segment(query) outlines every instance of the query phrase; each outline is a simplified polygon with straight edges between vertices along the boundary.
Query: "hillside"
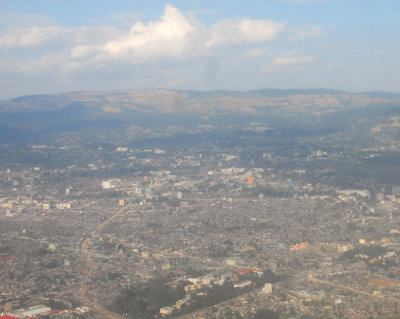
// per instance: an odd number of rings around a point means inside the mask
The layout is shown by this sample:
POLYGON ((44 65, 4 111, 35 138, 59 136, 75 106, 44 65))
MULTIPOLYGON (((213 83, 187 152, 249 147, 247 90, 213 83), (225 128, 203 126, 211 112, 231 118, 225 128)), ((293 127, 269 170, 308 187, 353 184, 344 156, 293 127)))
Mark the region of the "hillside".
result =
POLYGON ((316 135, 336 133, 351 130, 355 134, 366 136, 363 132, 374 134, 381 134, 387 131, 396 135, 400 110, 400 95, 390 93, 378 92, 351 93, 324 89, 306 90, 287 90, 267 89, 242 92, 234 91, 212 91, 208 92, 156 89, 107 92, 76 92, 53 95, 26 96, 0 102, 0 143, 36 143, 54 140, 64 133, 77 132, 91 136, 97 136, 102 140, 117 139, 122 140, 175 137, 215 132, 231 135, 233 131, 243 134, 276 134, 293 135, 312 134, 316 135))
POLYGON ((116 113, 131 110, 155 113, 185 113, 214 114, 220 112, 230 112, 254 114, 273 108, 278 108, 282 111, 291 112, 322 114, 330 113, 351 107, 363 107, 375 104, 400 103, 400 95, 376 92, 354 94, 345 92, 324 89, 310 90, 256 90, 243 92, 231 91, 213 91, 209 92, 168 90, 162 89, 142 90, 107 92, 77 92, 54 95, 46 95, 26 96, 0 102, 0 109, 4 112, 35 111, 62 109, 69 105, 77 103, 86 107, 94 107, 105 113, 116 113))

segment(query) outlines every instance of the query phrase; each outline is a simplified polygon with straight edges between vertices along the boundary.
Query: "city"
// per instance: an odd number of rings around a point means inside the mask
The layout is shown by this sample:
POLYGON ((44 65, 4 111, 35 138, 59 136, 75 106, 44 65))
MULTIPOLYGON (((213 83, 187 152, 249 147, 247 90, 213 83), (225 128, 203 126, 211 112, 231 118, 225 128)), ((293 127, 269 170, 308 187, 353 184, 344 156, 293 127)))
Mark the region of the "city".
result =
MULTIPOLYGON (((257 318, 257 314, 270 318, 364 318, 372 314, 377 318, 395 318, 400 306, 399 246, 400 242, 400 186, 396 182, 400 146, 393 128, 397 118, 391 116, 370 128, 364 121, 358 121, 365 127, 365 138, 359 139, 361 129, 313 135, 309 133, 283 134, 277 130, 259 130, 260 123, 246 125, 234 142, 222 138, 231 128, 204 126, 180 130, 181 139, 192 141, 180 147, 173 138, 155 142, 150 136, 160 136, 157 128, 148 131, 149 141, 129 135, 129 141, 117 130, 105 140, 99 133, 60 133, 48 144, 29 144, 18 148, 27 158, 15 164, 12 159, 16 146, 6 143, 1 145, 2 153, 11 156, 2 162, 0 173, 0 238, 1 242, 0 309, 5 315, 21 318, 35 315, 52 318, 257 318)), ((177 129, 171 126, 172 136, 177 129)))

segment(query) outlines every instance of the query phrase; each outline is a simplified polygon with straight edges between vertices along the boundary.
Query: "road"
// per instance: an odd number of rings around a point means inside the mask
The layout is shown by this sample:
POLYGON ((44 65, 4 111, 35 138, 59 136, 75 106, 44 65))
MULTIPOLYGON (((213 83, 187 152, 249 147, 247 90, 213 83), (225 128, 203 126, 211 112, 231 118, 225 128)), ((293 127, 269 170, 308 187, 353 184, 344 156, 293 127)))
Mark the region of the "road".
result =
POLYGON ((80 248, 80 256, 84 259, 88 269, 87 273, 81 281, 76 294, 80 299, 82 304, 89 308, 92 311, 102 316, 102 318, 117 319, 126 319, 126 317, 120 315, 109 311, 103 307, 99 305, 97 305, 88 298, 87 293, 88 288, 87 285, 88 280, 91 278, 93 272, 97 266, 91 258, 90 252, 88 249, 92 237, 95 233, 99 232, 108 224, 124 212, 131 206, 127 205, 119 210, 111 216, 92 229, 86 236, 81 243, 80 248))
POLYGON ((328 286, 333 287, 338 289, 350 291, 350 292, 375 298, 381 298, 385 300, 388 300, 400 303, 400 299, 392 297, 381 295, 377 295, 354 288, 334 283, 315 278, 314 277, 309 275, 309 276, 305 278, 308 280, 319 284, 328 286))

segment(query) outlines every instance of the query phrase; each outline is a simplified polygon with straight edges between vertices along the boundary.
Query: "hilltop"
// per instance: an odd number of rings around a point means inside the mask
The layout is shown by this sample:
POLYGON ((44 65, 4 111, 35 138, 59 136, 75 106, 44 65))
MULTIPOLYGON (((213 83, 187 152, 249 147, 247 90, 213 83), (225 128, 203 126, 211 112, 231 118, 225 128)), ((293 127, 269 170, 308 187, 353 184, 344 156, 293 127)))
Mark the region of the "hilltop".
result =
POLYGON ((74 104, 78 104, 84 107, 93 107, 104 113, 117 113, 127 111, 135 111, 166 114, 183 113, 214 114, 221 112, 230 112, 254 114, 267 110, 278 108, 282 111, 321 114, 325 114, 351 107, 363 107, 374 104, 400 103, 400 94, 377 92, 351 93, 340 91, 324 89, 304 90, 288 90, 264 89, 241 92, 237 91, 200 91, 154 89, 150 90, 139 90, 104 92, 93 92, 89 91, 65 93, 54 95, 36 95, 19 97, 11 100, 0 102, 0 110, 4 112, 38 111, 49 110, 58 110, 74 104))
POLYGON ((293 90, 266 89, 247 91, 203 91, 153 89, 151 90, 138 90, 103 92, 74 92, 51 95, 37 95, 20 97, 5 101, 0 101, 0 143, 36 143, 54 138, 64 133, 76 132, 99 136, 103 140, 112 135, 121 139, 160 137, 181 133, 190 134, 219 129, 232 136, 228 131, 236 130, 255 133, 270 132, 277 134, 296 135, 312 132, 317 135, 352 129, 356 132, 375 130, 380 132, 394 129, 399 121, 400 109, 400 94, 373 92, 352 93, 327 89, 293 90))

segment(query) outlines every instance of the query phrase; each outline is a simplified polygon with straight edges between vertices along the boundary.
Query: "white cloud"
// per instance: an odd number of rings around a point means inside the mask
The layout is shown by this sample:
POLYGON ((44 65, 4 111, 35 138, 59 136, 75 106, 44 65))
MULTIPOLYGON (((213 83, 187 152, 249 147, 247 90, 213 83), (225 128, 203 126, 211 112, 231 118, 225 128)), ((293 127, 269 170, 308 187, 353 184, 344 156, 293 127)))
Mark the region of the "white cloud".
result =
POLYGON ((62 28, 62 27, 50 25, 51 26, 32 26, 27 28, 17 29, 16 28, 3 30, 0 34, 0 48, 5 50, 16 49, 24 49, 53 46, 51 47, 67 48, 82 43, 87 44, 102 43, 107 39, 112 39, 121 34, 121 31, 108 27, 87 27, 85 26, 74 29, 62 28))
POLYGON ((270 71, 275 68, 283 67, 296 66, 296 67, 311 63, 315 61, 317 59, 313 56, 305 55, 300 54, 296 52, 291 51, 283 54, 277 57, 271 61, 271 63, 261 68, 262 71, 270 71))
POLYGON ((101 44, 107 41, 112 40, 123 35, 124 31, 111 27, 93 27, 83 26, 76 29, 73 29, 70 35, 74 45, 80 45, 101 44))
POLYGON ((253 49, 246 52, 243 57, 246 58, 253 58, 263 56, 266 54, 266 50, 264 49, 253 49))
POLYGON ((136 55, 147 56, 161 55, 174 56, 184 51, 188 38, 195 30, 194 25, 184 17, 180 11, 168 4, 160 21, 154 22, 150 22, 146 25, 140 22, 135 23, 130 30, 128 35, 114 41, 107 42, 105 45, 105 51, 111 55, 119 55, 132 53, 136 55))
POLYGON ((277 67, 296 65, 309 63, 314 61, 315 57, 312 56, 300 55, 295 52, 288 52, 278 57, 273 60, 272 61, 270 65, 273 66, 279 66, 277 67))
POLYGON ((35 76, 41 73, 48 73, 48 71, 53 71, 60 72, 64 74, 69 73, 82 68, 83 67, 80 63, 75 61, 71 61, 67 52, 57 52, 42 56, 39 58, 30 61, 26 61, 20 64, 16 70, 20 73, 31 76, 35 76))
MULTIPOLYGON (((219 56, 223 62, 235 51, 236 56, 235 63, 240 63, 242 58, 254 58, 267 54, 264 49, 253 48, 252 44, 260 44, 277 38, 286 28, 286 24, 270 20, 254 19, 230 19, 218 20, 211 26, 202 25, 191 13, 185 14, 171 5, 167 5, 163 14, 158 20, 145 22, 135 20, 140 17, 133 14, 111 17, 123 23, 133 18, 134 22, 129 30, 113 27, 85 26, 74 28, 65 28, 50 22, 46 25, 39 24, 16 26, 7 25, 5 29, 0 29, 0 57, 4 60, 15 56, 13 68, 3 69, 3 77, 6 73, 28 78, 46 76, 62 79, 81 78, 100 78, 110 74, 115 77, 145 77, 150 73, 149 65, 162 68, 178 61, 182 63, 181 70, 192 65, 197 65, 194 69, 204 75, 201 65, 210 57, 219 56)), ((35 23, 36 16, 31 19, 35 23)))
POLYGON ((324 36, 324 32, 321 26, 308 26, 307 27, 297 28, 292 30, 293 35, 290 38, 290 40, 294 41, 298 40, 302 40, 310 38, 319 38, 324 36))
POLYGON ((220 20, 208 29, 199 23, 195 18, 185 16, 181 11, 170 5, 166 5, 164 14, 159 21, 144 23, 136 22, 129 31, 111 41, 107 41, 102 44, 90 45, 77 45, 71 51, 72 58, 89 59, 93 61, 104 61, 124 58, 133 63, 156 58, 191 59, 201 56, 208 56, 216 48, 223 46, 232 46, 251 43, 261 43, 275 38, 285 27, 283 23, 267 20, 252 20, 248 19, 236 20, 220 20))
POLYGON ((129 31, 122 34, 114 39, 95 46, 89 45, 80 45, 73 48, 71 52, 73 58, 82 58, 99 55, 105 57, 111 57, 118 58, 126 56, 136 59, 150 59, 156 57, 177 57, 185 53, 190 46, 192 37, 196 34, 196 24, 188 19, 177 9, 167 4, 164 14, 159 21, 144 24, 141 22, 136 22, 129 31))
POLYGON ((276 38, 278 34, 284 30, 285 24, 269 20, 252 20, 248 19, 236 20, 232 20, 224 19, 213 25, 210 31, 210 39, 205 43, 206 47, 212 47, 227 44, 254 43, 258 43, 274 39, 276 38))
POLYGON ((59 27, 53 26, 41 27, 37 27, 32 27, 20 30, 7 30, 3 31, 0 35, 0 48, 7 49, 40 46, 58 39, 66 33, 66 29, 59 27))

